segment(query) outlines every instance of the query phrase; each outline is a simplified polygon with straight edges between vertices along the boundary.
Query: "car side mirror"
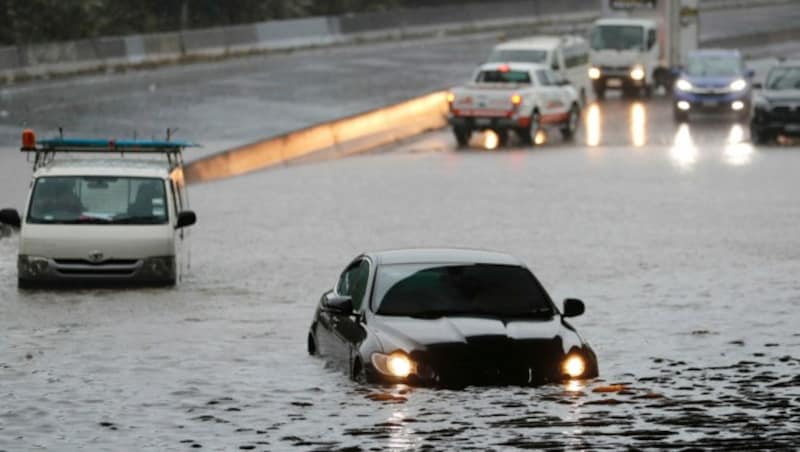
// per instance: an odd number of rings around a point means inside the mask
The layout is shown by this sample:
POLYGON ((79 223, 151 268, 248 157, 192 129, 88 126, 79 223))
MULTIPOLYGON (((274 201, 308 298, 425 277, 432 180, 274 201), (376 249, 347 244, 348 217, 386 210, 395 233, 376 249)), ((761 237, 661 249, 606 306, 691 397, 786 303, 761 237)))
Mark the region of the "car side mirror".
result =
POLYGON ((353 313, 353 306, 352 297, 348 296, 330 294, 323 299, 323 308, 329 312, 340 315, 349 315, 353 313))
POLYGON ((752 84, 752 88, 758 90, 763 89, 763 84, 760 82, 755 82, 753 83, 752 84))
POLYGON ((753 79, 751 78, 755 77, 755 70, 751 69, 747 69, 745 74, 747 78, 753 79))
POLYGON ((585 305, 581 300, 577 299, 573 299, 565 299, 563 303, 563 317, 575 317, 579 316, 584 313, 585 309, 585 305))
POLYGON ((20 228, 21 224, 21 219, 19 213, 16 209, 2 209, 0 212, 0 222, 12 227, 16 228, 20 228))
POLYGON ((192 211, 183 211, 178 214, 177 222, 175 228, 178 229, 194 225, 196 222, 196 214, 192 211))

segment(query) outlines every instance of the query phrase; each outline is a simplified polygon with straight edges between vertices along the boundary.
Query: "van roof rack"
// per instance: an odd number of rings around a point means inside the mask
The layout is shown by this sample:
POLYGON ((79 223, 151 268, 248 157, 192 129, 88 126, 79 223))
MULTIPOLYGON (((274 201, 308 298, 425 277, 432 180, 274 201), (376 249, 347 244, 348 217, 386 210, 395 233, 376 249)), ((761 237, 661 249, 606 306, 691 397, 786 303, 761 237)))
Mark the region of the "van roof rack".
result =
MULTIPOLYGON (((166 156, 171 169, 182 165, 182 149, 189 147, 199 147, 199 145, 188 141, 156 140, 127 140, 105 139, 67 138, 62 137, 42 140, 37 140, 33 131, 25 128, 22 135, 22 142, 21 151, 35 153, 34 164, 34 171, 50 162, 56 153, 118 153, 123 156, 127 153, 134 154, 161 154, 166 156)), ((169 138, 170 131, 166 134, 169 138)))

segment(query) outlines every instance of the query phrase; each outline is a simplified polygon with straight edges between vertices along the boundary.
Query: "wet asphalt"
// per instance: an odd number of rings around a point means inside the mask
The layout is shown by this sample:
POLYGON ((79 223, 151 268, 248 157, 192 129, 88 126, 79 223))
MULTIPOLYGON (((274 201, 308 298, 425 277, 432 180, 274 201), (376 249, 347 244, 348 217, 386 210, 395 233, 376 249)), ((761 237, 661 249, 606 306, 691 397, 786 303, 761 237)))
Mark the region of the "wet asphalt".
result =
MULTIPOLYGON (((668 102, 659 96, 645 102, 614 97, 585 109, 579 137, 566 143, 553 133, 545 146, 486 150, 485 136, 476 136, 469 149, 457 151, 448 131, 438 131, 364 156, 276 168, 233 179, 192 186, 189 191, 200 221, 191 231, 191 274, 175 289, 105 290, 25 292, 15 289, 17 235, 0 235, 0 450, 133 450, 211 450, 560 449, 685 448, 794 449, 800 436, 800 314, 800 249, 798 187, 800 148, 792 143, 757 147, 748 142, 747 128, 725 119, 701 117, 684 126, 673 124, 668 102), (409 246, 465 246, 509 251, 528 263, 555 300, 577 296, 587 303, 587 313, 572 322, 597 351, 601 375, 598 380, 533 388, 469 388, 463 391, 361 386, 305 354, 305 336, 318 296, 333 285, 342 267, 360 251, 409 246)), ((369 45, 141 73, 29 85, 13 93, 16 105, 51 102, 41 119, 43 126, 64 120, 85 133, 186 119, 183 134, 218 146, 358 108, 406 96, 457 66, 434 69, 445 46, 489 46, 476 37, 477 44, 444 41, 428 55, 425 46, 381 44, 368 56, 369 45), (302 61, 311 69, 315 55, 337 55, 345 67, 321 65, 313 80, 296 89, 263 90, 272 73, 292 73, 281 61, 302 61), (401 68, 404 51, 427 63, 388 87, 352 68, 401 68), (332 92, 324 80, 337 70, 344 74, 333 91, 348 102, 311 107, 274 99, 332 92), (207 81, 200 101, 182 79, 196 71, 230 75, 217 82, 207 81), (268 60, 263 77, 237 76, 231 67, 254 67, 268 60), (348 96, 337 89, 363 91, 363 96, 348 96), (162 80, 151 93, 151 78, 162 80)), ((18 129, 8 119, 1 132, 10 138, 0 151, 0 200, 4 206, 22 206, 30 172, 23 156, 13 149, 18 129)))

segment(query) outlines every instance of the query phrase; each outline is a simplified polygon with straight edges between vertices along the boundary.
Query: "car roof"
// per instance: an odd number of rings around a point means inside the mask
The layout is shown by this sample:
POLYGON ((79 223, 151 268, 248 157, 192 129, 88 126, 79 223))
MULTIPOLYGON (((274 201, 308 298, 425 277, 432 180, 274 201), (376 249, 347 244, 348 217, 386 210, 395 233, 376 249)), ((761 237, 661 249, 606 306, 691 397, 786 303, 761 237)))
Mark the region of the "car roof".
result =
POLYGON ((656 22, 652 19, 636 18, 604 18, 602 19, 598 19, 594 24, 599 26, 606 25, 622 25, 641 26, 650 27, 654 26, 656 22))
POLYGON ((504 253, 484 250, 460 248, 410 248, 364 253, 379 265, 430 263, 464 263, 473 264, 477 263, 502 265, 525 266, 522 262, 513 256, 504 253))
POLYGON ((518 62, 493 62, 489 63, 485 63, 480 66, 479 70, 497 70, 501 66, 508 66, 510 70, 523 71, 528 71, 540 69, 548 69, 548 66, 545 64, 536 63, 518 62))
POLYGON ((577 36, 561 36, 539 35, 537 36, 533 36, 511 40, 497 45, 493 48, 498 50, 513 49, 538 48, 539 49, 545 48, 550 49, 558 47, 560 45, 573 45, 579 43, 585 42, 583 39, 577 36))
POLYGON ((729 56, 734 57, 741 58, 742 56, 740 51, 736 49, 718 49, 698 49, 687 52, 690 57, 718 56, 729 56))
POLYGON ((126 159, 74 159, 67 158, 63 159, 56 159, 40 168, 34 173, 34 177, 47 176, 91 176, 144 177, 167 178, 170 174, 169 164, 164 160, 126 159))

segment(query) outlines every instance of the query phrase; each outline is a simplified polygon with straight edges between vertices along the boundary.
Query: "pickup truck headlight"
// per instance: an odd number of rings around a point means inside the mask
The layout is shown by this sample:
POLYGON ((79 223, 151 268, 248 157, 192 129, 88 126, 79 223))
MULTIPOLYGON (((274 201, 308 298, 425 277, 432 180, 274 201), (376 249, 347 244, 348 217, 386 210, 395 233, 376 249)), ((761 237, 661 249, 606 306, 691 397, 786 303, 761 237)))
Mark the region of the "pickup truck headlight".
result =
POLYGON ((741 91, 747 88, 747 82, 743 79, 738 79, 734 81, 729 85, 729 89, 733 91, 741 91))
POLYGON ((41 276, 46 273, 49 268, 49 260, 44 257, 22 255, 18 255, 18 273, 20 278, 35 278, 41 276))
POLYGON ((645 76, 645 71, 643 66, 641 65, 637 65, 633 66, 629 74, 632 80, 639 81, 644 80, 645 76))
POLYGON ((677 80, 675 84, 675 88, 681 91, 683 91, 688 92, 693 90, 693 86, 690 82, 682 78, 677 80))

